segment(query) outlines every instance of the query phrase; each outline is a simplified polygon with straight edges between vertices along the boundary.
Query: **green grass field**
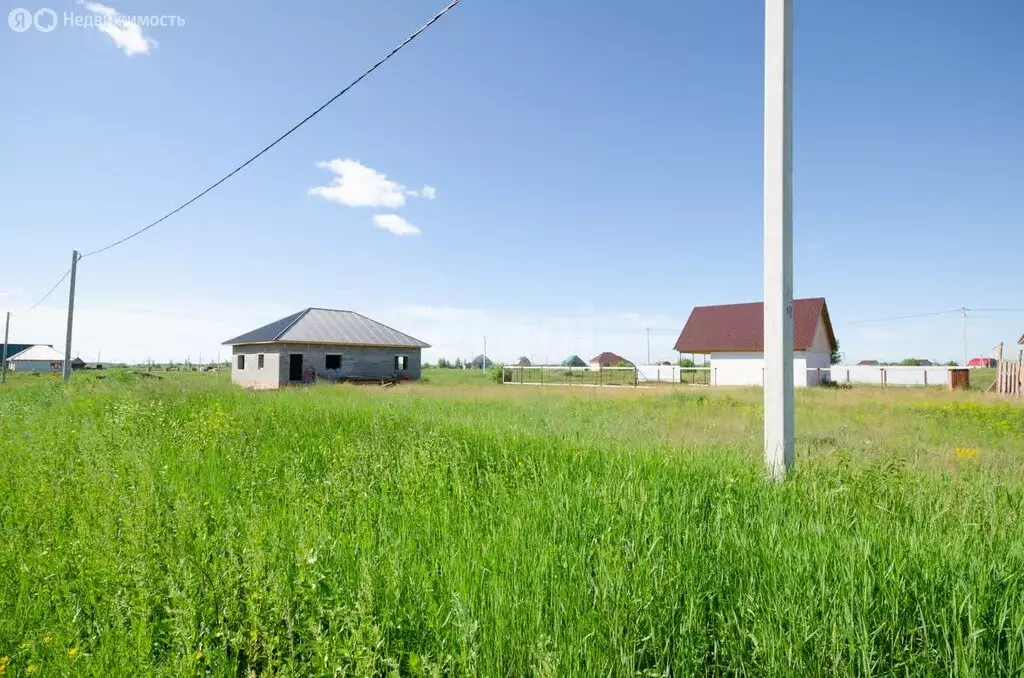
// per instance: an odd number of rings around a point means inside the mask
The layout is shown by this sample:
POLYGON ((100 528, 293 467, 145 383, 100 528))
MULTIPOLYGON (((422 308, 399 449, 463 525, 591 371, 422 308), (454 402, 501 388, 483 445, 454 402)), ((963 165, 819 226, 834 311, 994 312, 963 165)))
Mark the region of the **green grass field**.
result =
POLYGON ((798 393, 798 472, 782 486, 762 477, 760 390, 547 388, 496 385, 486 375, 431 369, 425 383, 389 387, 323 386, 250 393, 230 387, 225 374, 76 375, 71 385, 19 375, 0 394, 0 673, 97 676, 524 675, 1020 675, 1024 668, 1024 409, 983 394, 917 389, 809 390, 798 393))

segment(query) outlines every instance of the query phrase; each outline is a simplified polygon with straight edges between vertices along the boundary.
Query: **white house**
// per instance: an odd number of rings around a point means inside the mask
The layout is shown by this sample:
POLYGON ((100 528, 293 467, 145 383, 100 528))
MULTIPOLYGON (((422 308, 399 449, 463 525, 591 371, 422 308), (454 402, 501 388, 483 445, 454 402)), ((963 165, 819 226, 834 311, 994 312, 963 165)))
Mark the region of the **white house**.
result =
POLYGON ((8 368, 13 371, 20 372, 59 372, 63 370, 64 354, 48 345, 34 345, 8 358, 8 368))
MULTIPOLYGON (((676 342, 675 350, 684 353, 710 355, 711 378, 711 385, 764 385, 763 302, 728 305, 695 307, 676 342)), ((832 352, 838 348, 824 298, 794 299, 794 386, 801 387, 817 384, 829 378, 832 352)))

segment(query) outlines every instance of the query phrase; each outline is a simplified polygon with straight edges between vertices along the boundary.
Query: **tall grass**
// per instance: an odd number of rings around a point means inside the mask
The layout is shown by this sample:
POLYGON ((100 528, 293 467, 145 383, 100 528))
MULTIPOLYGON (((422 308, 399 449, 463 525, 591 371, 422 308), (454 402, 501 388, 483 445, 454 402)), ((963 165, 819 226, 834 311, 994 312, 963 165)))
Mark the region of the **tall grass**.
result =
POLYGON ((348 387, 249 394, 193 381, 138 384, 104 382, 0 392, 0 657, 10 657, 7 672, 91 675, 450 675, 826 674, 1011 675, 1024 670, 1024 485, 1019 466, 986 465, 987 443, 975 459, 955 459, 952 445, 992 435, 1009 447, 1024 442, 1021 411, 982 404, 917 401, 898 406, 907 425, 934 436, 927 444, 948 449, 949 464, 915 464, 889 452, 864 458, 837 449, 864 433, 877 405, 830 393, 802 403, 801 417, 836 421, 832 440, 820 425, 800 453, 814 460, 781 487, 763 481, 749 426, 758 416, 750 398, 683 394, 622 398, 554 394, 452 397, 422 387, 379 392, 348 387), (676 429, 711 424, 697 445, 676 429))

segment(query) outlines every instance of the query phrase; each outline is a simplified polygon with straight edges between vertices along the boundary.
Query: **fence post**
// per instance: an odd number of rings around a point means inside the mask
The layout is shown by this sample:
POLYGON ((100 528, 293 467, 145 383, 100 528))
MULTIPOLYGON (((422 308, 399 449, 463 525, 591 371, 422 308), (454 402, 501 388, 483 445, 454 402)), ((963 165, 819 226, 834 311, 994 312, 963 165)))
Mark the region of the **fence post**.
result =
POLYGON ((928 376, 927 369, 923 369, 923 374, 924 386, 928 387, 928 376))
POLYGON ((634 368, 634 387, 638 386, 638 369, 635 365, 634 368))
POLYGON ((599 364, 598 373, 599 371, 599 386, 604 384, 603 383, 603 366, 599 364))

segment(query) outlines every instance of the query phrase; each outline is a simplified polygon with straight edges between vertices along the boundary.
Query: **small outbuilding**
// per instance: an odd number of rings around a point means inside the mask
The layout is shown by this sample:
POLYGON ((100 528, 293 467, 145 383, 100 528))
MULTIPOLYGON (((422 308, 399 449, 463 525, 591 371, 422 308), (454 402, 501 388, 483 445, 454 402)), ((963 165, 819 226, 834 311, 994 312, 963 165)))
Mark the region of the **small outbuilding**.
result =
POLYGON ((353 311, 318 308, 309 308, 223 342, 232 347, 232 381, 237 384, 257 388, 276 388, 292 384, 308 383, 320 378, 332 381, 372 381, 390 379, 419 379, 421 374, 421 351, 429 344, 353 311))
POLYGON ((475 357, 469 364, 469 368, 481 370, 490 368, 494 364, 493 361, 482 354, 475 357))
MULTIPOLYGON (((698 307, 694 308, 675 345, 675 350, 684 353, 710 355, 712 385, 764 385, 764 315, 763 302, 749 303, 698 307)), ((818 384, 819 374, 822 381, 828 377, 832 354, 838 347, 824 298, 794 299, 793 336, 794 364, 794 386, 800 387, 818 384)))
POLYGON ((533 365, 529 358, 525 356, 521 356, 517 362, 517 366, 524 367, 528 367, 533 365))
POLYGON ((64 354, 48 345, 33 345, 8 358, 8 369, 17 372, 62 372, 64 363, 64 354))
POLYGON ((587 365, 578 355, 574 354, 568 356, 561 361, 560 365, 564 367, 586 367, 587 365))
POLYGON ((589 367, 593 369, 603 368, 607 367, 632 366, 632 363, 621 356, 612 352, 605 351, 592 358, 589 363, 589 367))

